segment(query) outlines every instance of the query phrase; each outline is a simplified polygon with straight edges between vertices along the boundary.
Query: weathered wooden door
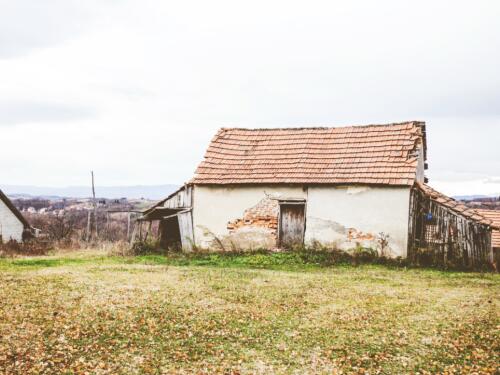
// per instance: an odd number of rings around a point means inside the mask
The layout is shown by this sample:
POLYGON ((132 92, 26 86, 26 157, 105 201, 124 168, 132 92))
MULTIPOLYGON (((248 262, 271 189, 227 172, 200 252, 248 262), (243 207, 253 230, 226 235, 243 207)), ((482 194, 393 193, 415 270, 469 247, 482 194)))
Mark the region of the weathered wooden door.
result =
POLYGON ((187 212, 183 212, 178 215, 179 224, 181 241, 183 250, 187 251, 191 251, 193 247, 194 241, 194 237, 192 219, 192 212, 188 210, 187 212))
POLYGON ((279 246, 285 248, 291 248, 302 245, 304 240, 305 222, 305 204, 301 203, 285 204, 280 205, 279 241, 279 246))

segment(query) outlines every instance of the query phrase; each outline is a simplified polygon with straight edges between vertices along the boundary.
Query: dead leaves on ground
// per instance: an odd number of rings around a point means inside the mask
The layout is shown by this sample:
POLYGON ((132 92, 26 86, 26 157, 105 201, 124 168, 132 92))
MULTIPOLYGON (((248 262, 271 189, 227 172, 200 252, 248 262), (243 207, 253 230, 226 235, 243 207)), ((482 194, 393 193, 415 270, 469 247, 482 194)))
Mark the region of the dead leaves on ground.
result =
POLYGON ((77 374, 190 373, 222 373, 233 374, 256 373, 421 373, 467 373, 488 374, 498 372, 499 337, 498 293, 500 289, 499 277, 476 283, 469 276, 461 280, 459 274, 451 281, 438 274, 428 274, 423 281, 419 272, 378 269, 332 269, 314 273, 237 270, 222 271, 213 269, 169 267, 158 272, 132 265, 120 265, 119 271, 103 266, 102 272, 95 272, 96 266, 81 265, 46 274, 34 271, 0 273, 0 368, 6 373, 73 373, 77 374))

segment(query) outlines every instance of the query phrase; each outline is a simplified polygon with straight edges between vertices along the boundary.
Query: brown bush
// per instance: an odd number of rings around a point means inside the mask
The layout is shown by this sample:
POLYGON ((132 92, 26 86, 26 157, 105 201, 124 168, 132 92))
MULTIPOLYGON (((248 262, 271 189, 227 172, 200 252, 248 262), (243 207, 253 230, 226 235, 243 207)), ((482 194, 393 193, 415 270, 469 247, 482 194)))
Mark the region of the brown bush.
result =
POLYGON ((13 257, 23 255, 33 256, 34 255, 46 255, 48 251, 52 249, 52 243, 49 241, 37 239, 33 239, 22 243, 12 240, 5 243, 0 243, 0 257, 13 257))

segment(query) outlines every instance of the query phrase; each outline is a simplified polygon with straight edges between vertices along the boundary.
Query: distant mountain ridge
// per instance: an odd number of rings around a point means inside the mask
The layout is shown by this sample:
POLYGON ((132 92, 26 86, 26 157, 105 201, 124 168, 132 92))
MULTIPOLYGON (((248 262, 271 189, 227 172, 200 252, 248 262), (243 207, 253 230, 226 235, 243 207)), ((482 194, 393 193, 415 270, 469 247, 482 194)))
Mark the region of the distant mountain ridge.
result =
MULTIPOLYGON (((178 189, 180 185, 169 184, 163 185, 141 185, 119 186, 96 186, 96 197, 101 198, 116 199, 121 198, 159 200, 166 197, 171 193, 178 189)), ((89 198, 92 194, 90 186, 47 187, 24 185, 0 185, 0 189, 9 196, 17 198, 24 197, 36 197, 49 199, 62 198, 89 198)), ((455 196, 452 198, 459 200, 470 201, 483 198, 492 198, 499 197, 500 194, 493 195, 465 195, 455 196)))
POLYGON ((452 197, 456 200, 463 201, 471 201, 479 199, 492 198, 496 198, 500 197, 500 192, 499 194, 481 195, 470 195, 454 196, 452 197))
MULTIPOLYGON (((96 197, 109 199, 118 198, 138 199, 143 198, 153 200, 158 200, 164 198, 177 189, 180 185, 169 184, 164 185, 145 185, 123 186, 96 186, 96 197)), ((29 197, 52 198, 88 198, 92 196, 92 192, 90 186, 47 187, 24 185, 0 185, 0 189, 6 194, 10 196, 22 197, 23 196, 29 197)))

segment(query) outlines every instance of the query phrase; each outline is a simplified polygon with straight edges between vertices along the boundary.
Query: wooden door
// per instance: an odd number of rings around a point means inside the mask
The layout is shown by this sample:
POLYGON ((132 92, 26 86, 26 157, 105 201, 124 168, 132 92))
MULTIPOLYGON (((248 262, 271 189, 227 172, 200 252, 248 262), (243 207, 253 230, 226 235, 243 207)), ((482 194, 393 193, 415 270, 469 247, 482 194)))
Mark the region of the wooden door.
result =
POLYGON ((188 251, 192 251, 194 242, 194 237, 192 219, 192 214, 191 210, 186 212, 183 212, 178 215, 179 224, 181 241, 183 250, 188 251))
POLYGON ((279 241, 279 246, 287 249, 303 245, 305 226, 305 204, 302 203, 298 204, 285 204, 280 205, 279 241))

